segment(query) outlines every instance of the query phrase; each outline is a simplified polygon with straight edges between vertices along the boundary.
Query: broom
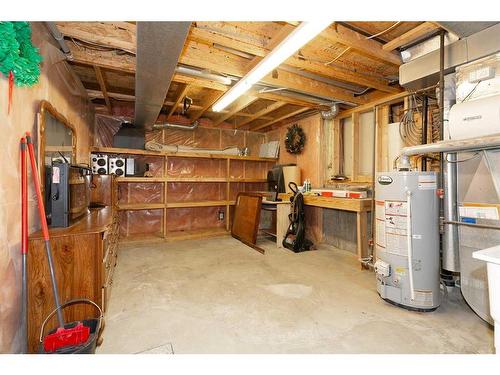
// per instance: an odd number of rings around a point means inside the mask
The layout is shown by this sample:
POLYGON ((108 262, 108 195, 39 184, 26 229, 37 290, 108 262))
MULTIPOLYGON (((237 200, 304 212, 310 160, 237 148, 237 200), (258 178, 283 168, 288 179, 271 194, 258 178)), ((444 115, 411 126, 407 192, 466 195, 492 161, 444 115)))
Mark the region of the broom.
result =
POLYGON ((47 335, 44 339, 43 345, 46 352, 54 352, 61 348, 78 346, 84 344, 88 339, 90 335, 90 328, 84 325, 80 322, 76 322, 65 324, 58 295, 57 284, 53 263, 51 247, 47 223, 43 201, 40 185, 39 176, 35 160, 35 154, 30 132, 26 132, 26 139, 35 189, 37 197, 39 214, 42 227, 42 231, 45 244, 47 258, 49 266, 53 295, 57 311, 57 315, 59 326, 55 332, 47 335))

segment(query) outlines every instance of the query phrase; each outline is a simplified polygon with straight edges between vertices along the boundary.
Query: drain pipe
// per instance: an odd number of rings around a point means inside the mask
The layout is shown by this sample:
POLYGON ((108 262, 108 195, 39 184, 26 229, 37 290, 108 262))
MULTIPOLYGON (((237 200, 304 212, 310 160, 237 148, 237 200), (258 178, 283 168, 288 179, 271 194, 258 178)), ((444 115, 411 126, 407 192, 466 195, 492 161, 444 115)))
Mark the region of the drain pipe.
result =
POLYGON ((45 22, 45 24, 49 30, 54 39, 57 41, 60 46, 61 49, 65 55, 68 60, 72 60, 74 58, 73 57, 69 48, 66 43, 62 34, 59 30, 55 22, 45 22))

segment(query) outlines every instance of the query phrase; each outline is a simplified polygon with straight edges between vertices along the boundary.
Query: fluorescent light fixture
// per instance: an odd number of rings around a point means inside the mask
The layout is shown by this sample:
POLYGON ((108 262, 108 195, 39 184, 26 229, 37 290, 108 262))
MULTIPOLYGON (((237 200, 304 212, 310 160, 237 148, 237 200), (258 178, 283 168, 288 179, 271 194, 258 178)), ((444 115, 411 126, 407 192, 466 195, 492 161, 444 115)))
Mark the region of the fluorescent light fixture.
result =
POLYGON ((220 112, 225 108, 250 89, 254 84, 258 82, 288 58, 294 54, 297 50, 306 44, 332 23, 332 21, 308 21, 302 23, 293 31, 275 48, 266 56, 248 73, 242 78, 217 101, 212 108, 214 112, 220 112))

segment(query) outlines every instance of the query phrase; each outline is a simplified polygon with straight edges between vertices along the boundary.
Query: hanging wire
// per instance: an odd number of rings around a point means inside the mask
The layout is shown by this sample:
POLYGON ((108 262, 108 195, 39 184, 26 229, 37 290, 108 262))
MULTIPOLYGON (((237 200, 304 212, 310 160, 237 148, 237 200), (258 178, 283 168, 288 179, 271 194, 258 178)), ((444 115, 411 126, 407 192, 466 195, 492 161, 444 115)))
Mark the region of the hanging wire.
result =
MULTIPOLYGON (((401 21, 398 21, 396 22, 388 28, 380 32, 375 34, 365 38, 368 40, 374 38, 383 34, 389 31, 401 23, 401 21)), ((324 65, 329 65, 336 61, 337 60, 352 48, 350 47, 348 47, 345 49, 336 56, 335 58, 328 62, 324 63, 324 65)))
POLYGON ((471 157, 463 159, 452 161, 453 160, 449 160, 448 155, 449 155, 447 152, 445 160, 446 162, 454 164, 459 163, 466 162, 471 160, 474 159, 479 156, 481 152, 475 152, 471 157))

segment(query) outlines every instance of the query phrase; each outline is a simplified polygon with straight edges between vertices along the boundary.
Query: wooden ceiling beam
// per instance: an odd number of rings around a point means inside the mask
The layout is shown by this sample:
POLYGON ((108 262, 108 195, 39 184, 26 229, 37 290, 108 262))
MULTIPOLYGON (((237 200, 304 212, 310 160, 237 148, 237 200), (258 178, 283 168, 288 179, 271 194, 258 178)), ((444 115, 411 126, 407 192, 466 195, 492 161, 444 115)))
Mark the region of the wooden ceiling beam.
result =
POLYGON ((273 120, 260 125, 255 126, 250 128, 251 131, 255 131, 260 130, 281 121, 299 114, 304 112, 308 110, 310 110, 310 108, 300 108, 277 118, 273 120))
MULTIPOLYGON (((130 95, 119 93, 108 92, 108 96, 116 100, 132 102, 136 100, 134 95, 130 95)), ((88 95, 90 99, 104 99, 102 92, 98 90, 86 89, 88 95)), ((241 112, 234 115, 247 118, 251 118, 255 115, 249 113, 241 112)), ((190 107, 191 110, 198 110, 196 111, 203 110, 204 106, 192 104, 190 107)), ((165 101, 164 104, 166 106, 173 106, 175 103, 172 101, 165 101)), ((260 116, 260 118, 267 120, 271 120, 274 118, 270 116, 260 116)), ((180 103, 176 106, 178 107, 184 104, 180 103)), ((210 108, 204 112, 211 112, 210 108)), ((229 111, 222 111, 219 113, 226 113, 229 111)))
POLYGON ((168 118, 173 115, 177 108, 181 103, 181 102, 185 96, 189 88, 189 85, 185 84, 181 84, 177 92, 176 100, 172 106, 167 116, 167 118, 168 118))
POLYGON ((224 93, 225 92, 216 91, 212 91, 205 99, 201 109, 193 115, 193 116, 189 118, 193 121, 197 120, 201 117, 202 117, 204 113, 208 111, 212 106, 224 93))
MULTIPOLYGON (((123 101, 135 101, 135 97, 134 95, 130 95, 118 93, 108 92, 108 97, 118 100, 123 101)), ((86 89, 88 95, 90 99, 104 99, 102 92, 98 90, 86 89)))
MULTIPOLYGON (((114 51, 98 51, 79 46, 68 40, 67 44, 73 57, 72 61, 80 64, 92 66, 98 66, 102 68, 134 74, 136 66, 135 56, 127 54, 119 54, 114 51)), ((177 73, 175 73, 173 77, 173 81, 190 85, 207 88, 222 91, 227 91, 227 86, 223 84, 213 81, 185 75, 177 73)))
POLYGON ((239 98, 231 105, 227 113, 222 114, 213 121, 213 126, 217 126, 232 116, 236 114, 253 103, 259 99, 258 97, 251 95, 247 95, 239 98))
POLYGON ((330 27, 324 30, 320 35, 330 41, 335 43, 339 43, 351 48, 361 54, 375 60, 399 66, 402 62, 400 57, 396 52, 388 51, 382 49, 382 44, 371 39, 367 39, 365 36, 339 24, 335 24, 334 27, 330 27))
POLYGON ((433 22, 425 22, 399 36, 383 45, 382 49, 386 51, 391 51, 397 48, 410 43, 418 39, 439 29, 439 26, 433 22))
POLYGON ((238 124, 236 128, 240 128, 253 121, 257 119, 264 118, 265 115, 287 104, 287 103, 279 101, 272 103, 267 106, 261 110, 257 112, 238 124))
POLYGON ((104 77, 100 67, 94 65, 94 69, 98 83, 104 98, 106 105, 107 108, 110 114, 112 114, 112 107, 108 94, 106 86, 104 77))
POLYGON ((68 37, 78 39, 85 42, 123 50, 135 54, 136 50, 136 25, 122 22, 118 23, 106 22, 57 22, 57 27, 62 34, 68 37))
MULTIPOLYGON (((373 88, 390 93, 396 93, 401 91, 398 87, 390 86, 386 80, 369 77, 345 70, 340 70, 324 64, 305 59, 303 59, 293 56, 286 60, 284 64, 297 68, 306 70, 310 72, 322 75, 331 79, 373 88)), ((227 36, 215 31, 193 27, 187 39, 213 46, 219 45, 254 55, 258 57, 265 57, 270 51, 270 49, 262 47, 227 36)), ((283 39, 293 28, 291 25, 287 25, 284 33, 277 38, 283 39)), ((260 61, 260 58, 251 63, 253 66, 256 61, 260 61)))
MULTIPOLYGON (((208 69, 235 76, 242 77, 248 72, 248 60, 217 49, 208 45, 192 41, 188 41, 180 58, 179 62, 186 65, 195 66, 202 69, 208 69)), ((355 97, 352 92, 316 80, 283 70, 277 69, 277 74, 271 73, 261 80, 262 83, 271 85, 277 87, 282 87, 303 92, 307 94, 316 95, 357 104, 363 104, 367 101, 361 97, 355 97)))

